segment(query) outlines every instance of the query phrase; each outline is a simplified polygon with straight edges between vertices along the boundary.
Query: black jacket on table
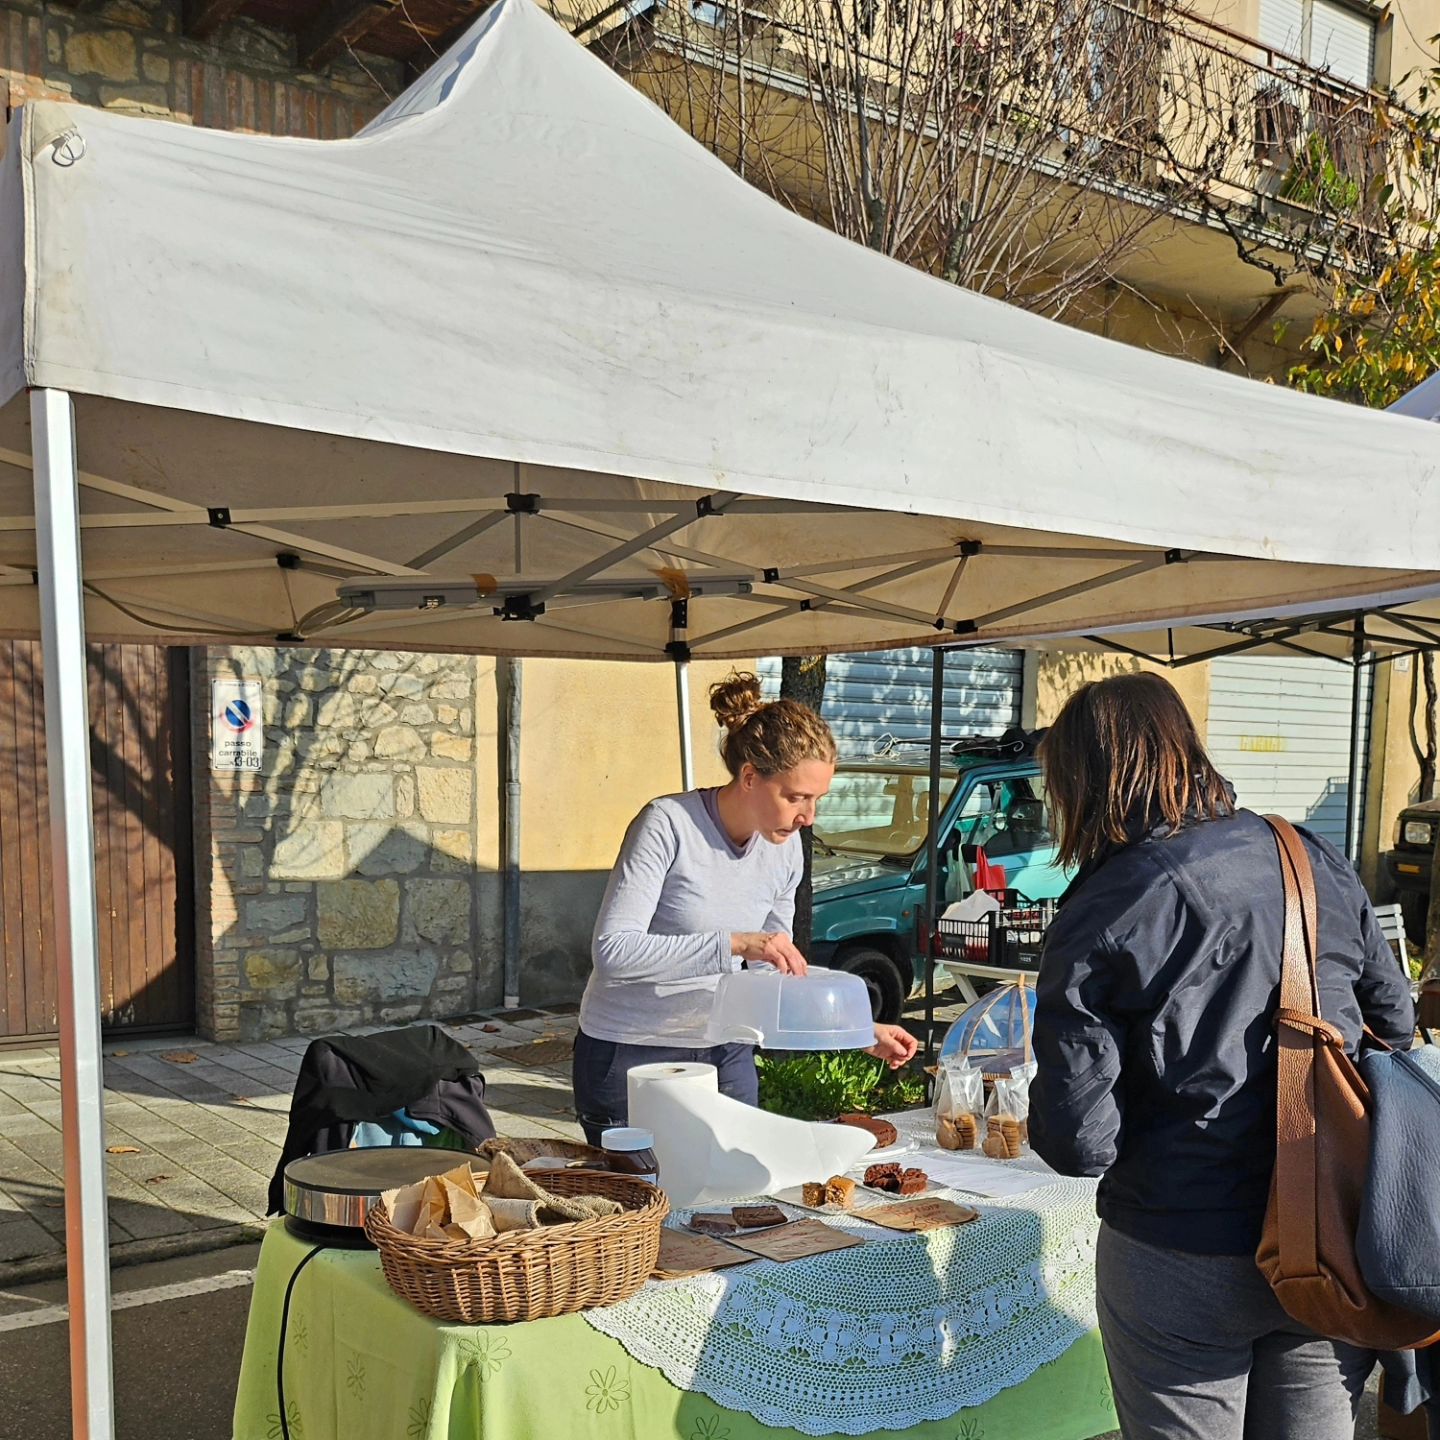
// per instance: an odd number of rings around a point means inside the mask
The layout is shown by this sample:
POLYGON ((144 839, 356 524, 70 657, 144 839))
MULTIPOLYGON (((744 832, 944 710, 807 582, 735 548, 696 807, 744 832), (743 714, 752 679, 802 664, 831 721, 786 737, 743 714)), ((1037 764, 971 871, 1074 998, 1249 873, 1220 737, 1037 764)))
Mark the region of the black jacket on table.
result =
POLYGON ((437 1026, 423 1024, 358 1036, 338 1035, 315 1039, 307 1048, 294 1089, 286 1140, 269 1188, 268 1213, 282 1212, 284 1169, 292 1159, 347 1148, 358 1122, 383 1120, 402 1107, 411 1117, 453 1130, 474 1147, 496 1135, 484 1101, 484 1081, 472 1052, 437 1026))
MULTIPOLYGON (((1159 826, 1083 869, 1069 889, 1046 939, 1038 982, 1034 1038, 1038 1072, 1032 1084, 1029 1129, 1032 1146, 1057 1172, 1101 1177, 1096 1205, 1103 1222, 1141 1242, 1194 1253, 1246 1254, 1258 1245, 1274 1165, 1276 1110, 1274 1015, 1278 1002, 1283 921, 1282 881, 1273 833, 1259 816, 1243 811, 1215 820, 1196 819, 1172 835, 1159 826)), ((1331 845, 1302 829, 1315 874, 1322 1011, 1355 1049, 1365 1024, 1388 1043, 1409 1047, 1415 1023, 1409 985, 1351 866, 1331 845)))

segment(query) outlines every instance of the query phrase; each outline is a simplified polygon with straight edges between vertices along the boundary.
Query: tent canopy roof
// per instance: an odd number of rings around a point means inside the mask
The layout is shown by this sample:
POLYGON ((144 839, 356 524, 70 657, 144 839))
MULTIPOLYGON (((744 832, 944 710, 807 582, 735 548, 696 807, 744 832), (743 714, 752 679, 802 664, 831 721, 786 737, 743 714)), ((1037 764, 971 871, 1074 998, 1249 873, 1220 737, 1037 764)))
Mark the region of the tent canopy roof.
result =
POLYGON ((36 631, 25 384, 76 396, 91 633, 111 637, 182 637, 662 659, 672 639, 713 657, 876 647, 948 638, 993 643, 1440 590, 1440 435, 1432 426, 1321 401, 1083 334, 901 267, 790 214, 741 181, 525 0, 499 0, 462 41, 359 137, 328 143, 212 132, 43 102, 12 121, 0 187, 0 435, 0 632, 36 631))

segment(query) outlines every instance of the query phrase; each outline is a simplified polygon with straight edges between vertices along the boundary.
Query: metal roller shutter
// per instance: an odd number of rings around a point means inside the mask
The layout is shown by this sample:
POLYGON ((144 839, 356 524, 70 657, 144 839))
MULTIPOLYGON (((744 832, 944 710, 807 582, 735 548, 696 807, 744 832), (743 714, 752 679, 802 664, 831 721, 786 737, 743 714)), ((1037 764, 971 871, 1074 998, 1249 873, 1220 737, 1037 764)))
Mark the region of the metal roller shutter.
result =
POLYGON ((1337 79, 1368 88, 1374 80, 1375 19, 1335 0, 1261 0, 1258 36, 1261 44, 1327 71, 1337 79))
MULTIPOLYGON (((1276 813, 1306 825, 1344 851, 1348 791, 1351 713, 1351 673, 1347 667, 1325 660, 1230 657, 1212 661, 1207 747, 1217 767, 1236 787, 1240 803, 1251 810, 1276 813)), ((1366 671, 1362 702, 1362 755, 1367 752, 1370 672, 1366 671)), ((1364 772, 1355 823, 1363 829, 1364 772)))
POLYGON ((1368 88, 1373 82, 1375 26, 1372 19, 1342 5, 1325 0, 1313 0, 1309 60, 1312 65, 1326 70, 1339 79, 1368 88))
MULTIPOLYGON (((929 649, 916 648, 829 656, 823 715, 834 730, 842 759, 852 759, 871 754, 876 741, 887 732, 901 739, 929 740, 932 661, 929 649)), ((1023 680, 1023 655, 1019 651, 981 650, 951 653, 947 658, 943 722, 945 735, 976 734, 997 735, 1020 722, 1023 680)), ((778 694, 781 661, 767 656, 756 666, 769 695, 778 694)))

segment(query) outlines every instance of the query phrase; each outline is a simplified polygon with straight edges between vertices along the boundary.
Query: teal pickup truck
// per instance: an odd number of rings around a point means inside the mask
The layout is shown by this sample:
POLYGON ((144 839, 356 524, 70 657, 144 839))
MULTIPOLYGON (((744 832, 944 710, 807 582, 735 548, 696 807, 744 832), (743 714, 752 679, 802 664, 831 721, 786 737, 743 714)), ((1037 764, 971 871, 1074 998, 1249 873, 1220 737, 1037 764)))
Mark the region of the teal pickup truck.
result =
MULTIPOLYGON (((924 987, 924 960, 919 951, 919 922, 924 910, 930 779, 928 765, 895 758, 895 750, 874 759, 840 764, 814 824, 812 961, 858 974, 866 981, 877 1020, 897 1021, 906 1000, 924 987)), ((947 746, 942 783, 939 853, 941 908, 970 892, 976 847, 1005 871, 1005 885, 1033 901, 1052 899, 1063 893, 1067 878, 1056 862, 1057 846, 1045 805, 1044 784, 1031 735, 1013 731, 1001 739, 962 741, 947 746)))

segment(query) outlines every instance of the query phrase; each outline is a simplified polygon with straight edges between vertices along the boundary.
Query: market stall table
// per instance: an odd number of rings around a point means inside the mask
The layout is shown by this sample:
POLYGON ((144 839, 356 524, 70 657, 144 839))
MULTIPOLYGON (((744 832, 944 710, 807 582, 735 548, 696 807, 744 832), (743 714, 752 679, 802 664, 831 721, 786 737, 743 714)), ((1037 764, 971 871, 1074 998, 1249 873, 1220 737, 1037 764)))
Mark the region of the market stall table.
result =
POLYGON ((922 1440, 1083 1440, 1114 1428, 1114 1413, 1093 1311, 1093 1185, 1061 1180, 1028 1193, 973 1202, 984 1213, 974 1226, 903 1237, 849 1219, 837 1223, 870 1232, 874 1244, 784 1265, 764 1261, 692 1280, 653 1283, 631 1300, 607 1310, 506 1326, 448 1326, 423 1317, 389 1290, 371 1251, 316 1248, 276 1223, 262 1246, 236 1403, 234 1440, 460 1440, 552 1440, 561 1436, 650 1440, 800 1440, 801 1435, 886 1433, 922 1440), (282 1405, 278 1359, 287 1292, 282 1405))

